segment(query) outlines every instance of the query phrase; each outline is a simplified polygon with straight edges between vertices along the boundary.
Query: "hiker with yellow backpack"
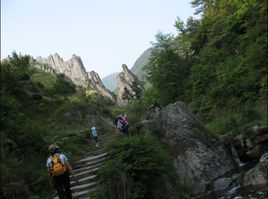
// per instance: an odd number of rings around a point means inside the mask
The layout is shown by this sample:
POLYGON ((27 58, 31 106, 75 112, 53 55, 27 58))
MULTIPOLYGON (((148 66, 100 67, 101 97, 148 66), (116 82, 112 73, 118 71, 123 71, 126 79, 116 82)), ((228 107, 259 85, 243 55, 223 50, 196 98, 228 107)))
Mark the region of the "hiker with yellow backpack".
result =
POLYGON ((70 179, 69 174, 72 174, 75 178, 77 182, 77 179, 73 170, 67 158, 64 154, 58 153, 57 149, 59 148, 56 144, 51 144, 48 149, 50 153, 50 157, 47 159, 46 166, 48 170, 50 185, 54 187, 58 193, 59 199, 72 199, 72 195, 70 187, 70 179))

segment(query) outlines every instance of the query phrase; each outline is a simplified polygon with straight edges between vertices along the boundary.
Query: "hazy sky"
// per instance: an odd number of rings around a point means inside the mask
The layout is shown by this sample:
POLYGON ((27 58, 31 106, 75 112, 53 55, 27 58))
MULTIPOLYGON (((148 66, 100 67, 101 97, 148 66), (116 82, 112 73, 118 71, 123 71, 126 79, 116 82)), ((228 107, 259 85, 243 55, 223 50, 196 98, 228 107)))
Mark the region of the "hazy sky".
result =
POLYGON ((191 7, 190 0, 1 0, 1 59, 6 58, 14 49, 17 53, 28 54, 36 58, 38 56, 47 57, 51 54, 57 53, 66 61, 70 59, 73 54, 80 56, 87 71, 95 70, 102 78, 114 72, 122 71, 121 65, 126 64, 130 69, 136 60, 147 48, 151 47, 151 42, 155 41, 155 34, 159 31, 176 34, 177 32, 174 26, 176 18, 179 17, 185 22, 190 16, 194 16, 194 8, 191 7))

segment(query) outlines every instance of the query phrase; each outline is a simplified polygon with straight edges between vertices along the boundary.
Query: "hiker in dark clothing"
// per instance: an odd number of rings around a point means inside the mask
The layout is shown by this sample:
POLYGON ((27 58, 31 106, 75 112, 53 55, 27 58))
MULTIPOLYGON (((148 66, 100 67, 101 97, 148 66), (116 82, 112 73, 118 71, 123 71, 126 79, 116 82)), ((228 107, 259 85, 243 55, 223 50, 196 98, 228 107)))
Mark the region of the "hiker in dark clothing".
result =
POLYGON ((129 130, 128 132, 129 125, 128 123, 126 114, 122 113, 124 114, 119 115, 117 118, 117 127, 121 133, 126 134, 124 135, 129 135, 129 130))
POLYGON ((149 107, 148 114, 147 115, 147 119, 151 118, 149 117, 157 114, 156 113, 162 109, 162 107, 155 101, 153 101, 153 102, 149 107))
POLYGON ((51 144, 48 149, 50 153, 50 157, 47 159, 46 166, 48 170, 50 185, 54 186, 54 187, 57 191, 59 198, 60 199, 72 199, 72 195, 70 187, 70 179, 69 174, 71 173, 75 178, 77 182, 77 179, 71 166, 66 156, 63 154, 58 153, 57 150, 59 148, 57 145, 51 144))

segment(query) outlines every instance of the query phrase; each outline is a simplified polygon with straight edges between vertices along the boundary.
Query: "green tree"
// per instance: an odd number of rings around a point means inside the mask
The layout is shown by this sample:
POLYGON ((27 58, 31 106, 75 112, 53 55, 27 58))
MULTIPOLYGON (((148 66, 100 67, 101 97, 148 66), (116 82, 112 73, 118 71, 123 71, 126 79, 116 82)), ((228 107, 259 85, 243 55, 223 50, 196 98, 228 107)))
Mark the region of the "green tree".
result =
MULTIPOLYGON (((188 55, 187 53, 182 55, 178 53, 178 48, 175 48, 174 38, 172 35, 159 32, 155 36, 157 42, 153 44, 151 55, 149 62, 145 67, 147 71, 147 78, 152 84, 156 89, 163 102, 166 104, 172 102, 184 93, 184 79, 186 78, 188 70, 184 55, 188 55)), ((188 48, 187 43, 184 47, 188 48)))

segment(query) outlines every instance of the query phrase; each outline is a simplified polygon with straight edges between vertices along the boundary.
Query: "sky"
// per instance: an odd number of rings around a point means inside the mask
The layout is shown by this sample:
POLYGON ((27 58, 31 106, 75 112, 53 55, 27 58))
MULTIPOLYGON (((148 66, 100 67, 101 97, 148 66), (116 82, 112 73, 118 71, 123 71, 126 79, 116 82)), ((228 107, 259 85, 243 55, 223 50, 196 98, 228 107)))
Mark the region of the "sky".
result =
POLYGON ((66 61, 70 60, 73 54, 80 56, 83 62, 84 66, 88 72, 93 70, 99 74, 102 78, 112 73, 122 71, 122 64, 126 64, 130 69, 137 59, 147 48, 151 47, 151 42, 155 42, 155 36, 158 31, 166 33, 178 34, 174 26, 177 16, 185 22, 191 16, 195 18, 194 13, 194 8, 191 7, 190 0, 1 0, 1 59, 5 58, 14 51, 23 55, 30 55, 35 58, 39 56, 47 58, 49 55, 57 53, 66 61))

